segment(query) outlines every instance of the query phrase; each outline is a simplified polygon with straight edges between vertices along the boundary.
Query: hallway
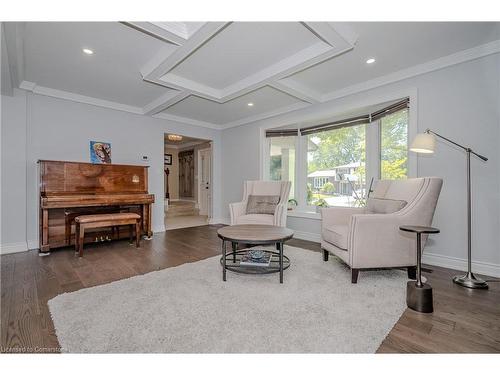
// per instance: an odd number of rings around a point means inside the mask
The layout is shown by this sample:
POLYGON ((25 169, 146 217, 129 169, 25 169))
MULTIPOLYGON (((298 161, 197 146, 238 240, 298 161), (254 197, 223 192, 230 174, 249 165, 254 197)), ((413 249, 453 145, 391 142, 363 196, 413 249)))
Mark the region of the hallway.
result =
POLYGON ((208 223, 208 215, 199 215, 199 210, 196 206, 196 202, 189 200, 176 200, 169 203, 169 205, 165 204, 165 227, 167 231, 169 230, 183 228, 207 225, 208 223))

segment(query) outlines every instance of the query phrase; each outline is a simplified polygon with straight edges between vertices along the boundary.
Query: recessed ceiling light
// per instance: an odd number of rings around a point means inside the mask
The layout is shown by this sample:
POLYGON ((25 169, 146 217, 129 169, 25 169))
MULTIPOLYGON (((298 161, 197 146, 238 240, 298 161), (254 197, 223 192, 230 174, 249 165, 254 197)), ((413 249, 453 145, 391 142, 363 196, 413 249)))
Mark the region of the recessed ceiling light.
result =
POLYGON ((367 64, 371 64, 375 62, 376 60, 374 58, 370 58, 367 60, 366 61, 367 64))
POLYGON ((251 107, 254 106, 254 103, 250 102, 246 104, 248 105, 247 106, 251 107))
POLYGON ((85 54, 90 55, 94 54, 94 51, 90 49, 86 48, 83 48, 82 50, 85 54))

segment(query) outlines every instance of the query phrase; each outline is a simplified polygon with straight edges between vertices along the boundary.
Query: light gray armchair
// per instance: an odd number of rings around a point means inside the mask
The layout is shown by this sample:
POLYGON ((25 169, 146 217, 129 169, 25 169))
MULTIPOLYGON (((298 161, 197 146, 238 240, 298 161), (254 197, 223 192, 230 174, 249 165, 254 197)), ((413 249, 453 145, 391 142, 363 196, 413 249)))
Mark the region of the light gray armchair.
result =
POLYGON ((291 185, 291 181, 245 181, 243 196, 243 201, 230 204, 231 225, 242 224, 264 224, 285 227, 287 214, 288 201, 291 185), (247 205, 249 195, 253 195, 262 196, 266 195, 279 196, 280 198, 273 215, 267 214, 247 214, 247 205))
MULTIPOLYGON (((379 181, 369 199, 391 205, 400 202, 405 206, 393 213, 374 213, 370 204, 362 208, 333 207, 321 210, 322 220, 322 237, 321 246, 323 250, 323 259, 327 262, 329 253, 334 254, 351 267, 352 277, 352 283, 356 283, 360 269, 407 267, 409 277, 413 277, 416 261, 415 238, 408 233, 399 231, 399 225, 413 225, 430 226, 442 186, 442 179, 430 177, 401 180, 383 180, 379 181)), ((422 246, 426 245, 424 238, 422 246)))

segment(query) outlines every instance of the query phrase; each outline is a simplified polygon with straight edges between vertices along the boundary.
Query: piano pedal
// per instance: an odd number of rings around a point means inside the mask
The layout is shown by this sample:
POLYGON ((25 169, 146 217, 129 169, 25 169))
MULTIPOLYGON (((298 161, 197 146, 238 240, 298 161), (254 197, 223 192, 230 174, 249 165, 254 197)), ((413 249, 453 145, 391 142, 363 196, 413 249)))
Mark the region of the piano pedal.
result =
POLYGON ((109 243, 111 240, 111 238, 107 235, 106 234, 106 239, 109 243))
POLYGON ((39 251, 38 256, 41 257, 49 256, 50 254, 50 252, 43 252, 39 251))

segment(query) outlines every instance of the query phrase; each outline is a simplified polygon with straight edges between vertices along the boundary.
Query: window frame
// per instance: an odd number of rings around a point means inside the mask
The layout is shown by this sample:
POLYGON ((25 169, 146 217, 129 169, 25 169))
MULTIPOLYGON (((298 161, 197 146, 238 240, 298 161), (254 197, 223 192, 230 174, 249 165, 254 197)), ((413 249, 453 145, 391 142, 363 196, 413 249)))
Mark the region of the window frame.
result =
MULTIPOLYGON (((414 138, 418 131, 418 92, 416 87, 384 95, 374 96, 354 104, 339 107, 327 115, 332 118, 349 111, 353 112, 360 108, 377 105, 381 103, 398 100, 404 97, 409 97, 407 138, 408 146, 408 165, 407 178, 414 178, 418 176, 418 162, 417 155, 409 151, 409 143, 414 138)), ((296 141, 295 189, 295 198, 298 204, 295 210, 287 212, 289 216, 301 217, 311 219, 321 219, 320 214, 316 213, 316 206, 310 206, 306 205, 307 187, 307 177, 307 142, 305 136, 299 135, 296 141)), ((381 145, 380 118, 366 125, 366 180, 368 186, 372 177, 376 180, 380 179, 381 168, 380 155, 381 145)), ((275 122, 261 126, 260 149, 260 179, 269 179, 269 144, 265 134, 266 130, 290 124, 290 122, 279 124, 275 122)), ((299 122, 305 122, 312 119, 301 118, 299 122)))

